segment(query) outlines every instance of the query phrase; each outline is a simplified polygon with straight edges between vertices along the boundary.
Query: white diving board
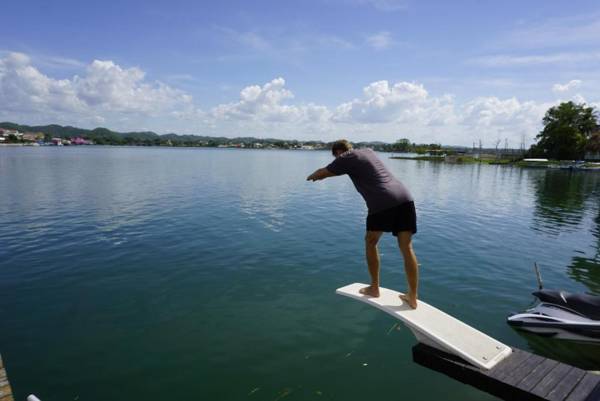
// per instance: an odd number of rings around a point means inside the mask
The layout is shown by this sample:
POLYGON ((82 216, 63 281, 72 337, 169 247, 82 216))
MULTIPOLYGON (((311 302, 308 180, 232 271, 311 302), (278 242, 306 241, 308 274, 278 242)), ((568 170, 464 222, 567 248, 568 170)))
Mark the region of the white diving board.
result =
POLYGON ((380 288, 380 297, 376 298, 362 294, 358 291, 368 284, 355 283, 337 289, 335 293, 356 299, 382 310, 400 320, 411 330, 419 342, 457 356, 478 367, 487 370, 492 369, 499 361, 512 354, 512 349, 506 345, 419 299, 417 309, 412 309, 399 297, 401 293, 385 288, 380 288))

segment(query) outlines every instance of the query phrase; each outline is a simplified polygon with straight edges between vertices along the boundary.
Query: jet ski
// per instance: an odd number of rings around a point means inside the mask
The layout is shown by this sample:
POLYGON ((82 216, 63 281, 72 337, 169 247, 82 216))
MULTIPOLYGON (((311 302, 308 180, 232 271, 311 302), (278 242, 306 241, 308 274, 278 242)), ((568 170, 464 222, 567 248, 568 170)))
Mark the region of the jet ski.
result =
POLYGON ((577 293, 569 293, 565 291, 543 289, 540 274, 536 264, 536 270, 539 286, 539 290, 532 293, 539 301, 535 306, 520 313, 513 314, 506 319, 508 324, 522 330, 549 337, 586 342, 600 342, 600 296, 577 293))
POLYGON ((532 308, 520 313, 513 314, 507 318, 508 324, 522 330, 527 331, 554 338, 590 342, 600 342, 600 297, 586 294, 573 294, 563 291, 541 289, 532 293, 540 302, 532 308))

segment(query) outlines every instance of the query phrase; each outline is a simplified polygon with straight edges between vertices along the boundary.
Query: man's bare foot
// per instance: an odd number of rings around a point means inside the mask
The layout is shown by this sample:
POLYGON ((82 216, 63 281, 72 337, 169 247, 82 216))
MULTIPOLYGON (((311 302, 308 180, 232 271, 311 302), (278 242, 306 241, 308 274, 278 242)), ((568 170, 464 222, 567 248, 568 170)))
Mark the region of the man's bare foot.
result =
POLYGON ((378 287, 369 286, 361 289, 359 291, 361 294, 366 295, 373 297, 378 297, 380 296, 379 289, 378 287))
POLYGON ((417 307, 417 297, 413 295, 408 295, 402 294, 398 296, 405 302, 413 309, 416 309, 417 307))

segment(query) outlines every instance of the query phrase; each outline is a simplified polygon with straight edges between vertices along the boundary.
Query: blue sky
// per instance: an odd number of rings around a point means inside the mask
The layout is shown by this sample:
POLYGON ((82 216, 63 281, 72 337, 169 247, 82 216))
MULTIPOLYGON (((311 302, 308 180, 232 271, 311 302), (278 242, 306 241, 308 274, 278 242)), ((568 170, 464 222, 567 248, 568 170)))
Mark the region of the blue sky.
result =
POLYGON ((405 136, 414 141, 469 145, 481 139, 486 146, 507 138, 513 147, 532 142, 546 108, 566 99, 600 105, 600 3, 592 1, 512 1, 316 0, 312 1, 222 1, 218 2, 164 1, 83 2, 79 1, 26 1, 3 4, 3 22, 0 26, 0 120, 34 124, 60 123, 90 128, 102 126, 117 130, 142 130, 227 136, 250 135, 265 137, 332 140, 337 139, 394 141, 405 136))

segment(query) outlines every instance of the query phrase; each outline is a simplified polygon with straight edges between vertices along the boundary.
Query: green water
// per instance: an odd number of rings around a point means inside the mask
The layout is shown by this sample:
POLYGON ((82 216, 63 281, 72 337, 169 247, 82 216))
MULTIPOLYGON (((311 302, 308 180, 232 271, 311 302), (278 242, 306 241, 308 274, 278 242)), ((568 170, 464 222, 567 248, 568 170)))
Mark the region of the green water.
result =
MULTIPOLYGON (((0 148, 0 349, 18 400, 33 392, 43 400, 166 400, 187 399, 238 400, 325 400, 406 399, 485 400, 493 397, 414 364, 410 358, 415 339, 406 328, 396 329, 394 319, 373 308, 334 294, 335 289, 348 283, 368 280, 363 253, 365 206, 347 176, 309 184, 304 177, 331 160, 329 152, 140 148, 68 147, 62 148, 0 148)), ((420 229, 413 242, 421 267, 421 298, 506 343, 590 369, 600 369, 600 353, 595 346, 564 343, 523 335, 506 325, 506 315, 529 306, 536 285, 532 262, 539 262, 546 287, 600 294, 600 174, 478 165, 456 165, 389 159, 382 155, 387 165, 411 189, 416 201, 420 229)), ((402 291, 405 286, 402 262, 391 234, 381 241, 383 285, 402 291)))

